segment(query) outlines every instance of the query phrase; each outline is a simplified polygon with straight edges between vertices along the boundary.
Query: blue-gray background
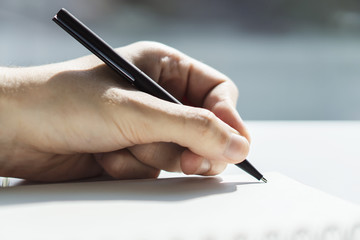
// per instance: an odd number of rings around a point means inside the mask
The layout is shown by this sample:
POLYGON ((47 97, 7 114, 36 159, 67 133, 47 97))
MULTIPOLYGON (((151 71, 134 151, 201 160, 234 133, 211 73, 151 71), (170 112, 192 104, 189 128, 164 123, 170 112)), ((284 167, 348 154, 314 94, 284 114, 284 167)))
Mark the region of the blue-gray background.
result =
POLYGON ((122 46, 140 40, 154 40, 170 45, 218 69, 235 81, 240 90, 238 109, 245 120, 360 120, 360 2, 355 0, 231 0, 181 0, 155 0, 151 1, 141 0, 20 0, 0 0, 0 66, 23 66, 45 64, 69 59, 89 54, 89 52, 50 20, 61 7, 67 8, 114 47, 122 46))

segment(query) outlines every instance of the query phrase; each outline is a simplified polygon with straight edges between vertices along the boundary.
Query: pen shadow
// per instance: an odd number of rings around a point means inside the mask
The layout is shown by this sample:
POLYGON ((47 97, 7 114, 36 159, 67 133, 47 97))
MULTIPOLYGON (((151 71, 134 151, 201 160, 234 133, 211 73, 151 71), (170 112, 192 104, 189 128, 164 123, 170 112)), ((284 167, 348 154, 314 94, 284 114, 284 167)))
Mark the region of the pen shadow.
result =
POLYGON ((235 191, 240 187, 251 184, 262 184, 258 182, 222 182, 221 177, 180 177, 178 178, 146 179, 144 180, 122 180, 83 182, 62 183, 50 184, 24 185, 0 189, 0 207, 5 206, 21 204, 42 203, 60 201, 123 201, 127 200, 138 201, 154 201, 165 202, 182 201, 214 195, 230 193, 235 191))

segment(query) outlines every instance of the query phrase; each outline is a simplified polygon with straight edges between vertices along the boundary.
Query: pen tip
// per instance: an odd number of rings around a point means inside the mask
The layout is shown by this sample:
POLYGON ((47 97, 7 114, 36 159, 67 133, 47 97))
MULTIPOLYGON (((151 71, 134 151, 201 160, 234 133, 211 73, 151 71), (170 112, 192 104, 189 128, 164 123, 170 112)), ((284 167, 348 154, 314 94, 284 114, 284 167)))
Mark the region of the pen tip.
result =
POLYGON ((267 179, 263 177, 261 179, 259 179, 265 183, 267 183, 267 179))

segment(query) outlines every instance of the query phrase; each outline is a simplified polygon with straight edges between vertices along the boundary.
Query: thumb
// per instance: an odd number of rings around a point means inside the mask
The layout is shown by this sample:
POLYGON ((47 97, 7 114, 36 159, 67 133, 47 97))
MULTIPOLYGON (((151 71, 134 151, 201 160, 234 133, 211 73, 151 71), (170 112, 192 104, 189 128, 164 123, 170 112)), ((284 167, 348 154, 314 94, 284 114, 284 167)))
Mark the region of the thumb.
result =
POLYGON ((180 145, 186 147, 194 153, 210 160, 218 160, 230 163, 237 163, 243 161, 246 157, 249 151, 249 142, 234 129, 221 120, 214 114, 210 111, 206 109, 180 105, 164 101, 147 95, 131 108, 136 110, 136 116, 133 120, 129 122, 131 131, 127 131, 131 135, 126 137, 134 144, 142 144, 154 142, 172 142, 180 145))

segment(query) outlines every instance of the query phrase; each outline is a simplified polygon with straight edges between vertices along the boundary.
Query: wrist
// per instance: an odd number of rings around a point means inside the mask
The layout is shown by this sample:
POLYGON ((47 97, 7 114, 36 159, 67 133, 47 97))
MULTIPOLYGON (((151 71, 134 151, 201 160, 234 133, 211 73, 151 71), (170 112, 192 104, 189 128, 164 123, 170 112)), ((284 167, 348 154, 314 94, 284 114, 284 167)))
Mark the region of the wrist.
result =
POLYGON ((40 79, 41 79, 38 71, 34 68, 24 68, 0 67, 0 176, 12 176, 16 157, 18 157, 18 152, 22 147, 21 139, 23 134, 24 123, 26 122, 26 104, 32 100, 28 96, 35 96, 41 93, 36 92, 35 86, 39 83, 35 82, 40 79))

